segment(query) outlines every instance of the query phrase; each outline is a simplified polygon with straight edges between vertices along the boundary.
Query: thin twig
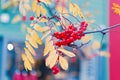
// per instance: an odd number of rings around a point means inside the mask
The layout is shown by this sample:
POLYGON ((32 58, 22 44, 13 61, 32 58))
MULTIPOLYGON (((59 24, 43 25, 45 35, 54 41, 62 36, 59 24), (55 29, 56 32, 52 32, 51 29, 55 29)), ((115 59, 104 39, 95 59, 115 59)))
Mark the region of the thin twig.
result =
POLYGON ((72 22, 64 16, 61 16, 66 20, 71 24, 72 24, 72 22))
POLYGON ((102 48, 102 44, 105 34, 107 33, 103 33, 102 38, 100 44, 102 48))
POLYGON ((86 45, 91 41, 87 41, 89 42, 83 43, 82 42, 80 46, 74 44, 70 44, 67 46, 78 49, 84 46, 85 45, 86 45))
POLYGON ((112 29, 118 27, 120 27, 120 24, 115 24, 117 25, 114 25, 110 27, 103 29, 94 31, 84 32, 84 34, 88 34, 101 32, 103 33, 107 33, 105 32, 104 31, 112 29))

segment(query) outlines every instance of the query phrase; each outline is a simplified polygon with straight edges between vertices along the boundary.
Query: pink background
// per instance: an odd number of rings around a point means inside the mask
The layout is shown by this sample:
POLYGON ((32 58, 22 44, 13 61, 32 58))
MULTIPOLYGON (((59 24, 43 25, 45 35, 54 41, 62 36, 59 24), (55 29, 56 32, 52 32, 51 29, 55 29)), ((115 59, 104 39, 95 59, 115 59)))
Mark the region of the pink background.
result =
MULTIPOLYGON (((110 44, 110 51, 111 55, 110 60, 110 71, 109 69, 110 73, 109 77, 110 75, 110 80, 120 80, 120 27, 118 28, 117 28, 113 30, 110 31, 110 40, 109 38, 110 42, 109 40, 110 44)), ((120 16, 113 13, 112 7, 112 3, 118 3, 120 6, 120 0, 110 0, 109 13, 110 13, 109 18, 109 24, 110 26, 114 25, 118 23, 120 23, 120 16)))

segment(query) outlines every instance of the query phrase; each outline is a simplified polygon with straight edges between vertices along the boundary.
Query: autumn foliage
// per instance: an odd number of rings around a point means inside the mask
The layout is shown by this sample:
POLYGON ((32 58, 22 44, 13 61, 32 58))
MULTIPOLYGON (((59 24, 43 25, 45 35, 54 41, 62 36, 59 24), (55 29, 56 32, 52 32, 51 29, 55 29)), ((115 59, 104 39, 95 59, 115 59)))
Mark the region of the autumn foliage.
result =
MULTIPOLYGON (((66 58, 66 56, 71 58, 76 56, 76 54, 75 52, 71 50, 67 50, 66 46, 72 47, 72 49, 76 49, 77 50, 80 46, 76 48, 73 42, 80 41, 84 43, 88 43, 92 38, 92 36, 88 36, 83 33, 88 29, 90 23, 86 20, 79 6, 69 0, 67 0, 67 5, 66 2, 63 0, 32 0, 32 2, 31 2, 28 0, 20 0, 19 9, 20 12, 24 18, 28 14, 26 13, 31 12, 32 14, 29 18, 29 19, 31 22, 30 27, 27 27, 27 31, 25 45, 24 51, 26 51, 22 54, 22 58, 24 62, 24 66, 26 70, 32 70, 32 65, 36 64, 33 58, 35 55, 36 57, 36 53, 34 49, 34 48, 38 48, 38 46, 44 44, 45 48, 44 46, 43 56, 45 56, 45 62, 46 66, 50 68, 53 72, 55 74, 57 74, 60 70, 59 65, 63 70, 67 70, 68 68, 68 62, 66 58), (74 23, 70 20, 69 16, 70 16, 76 19, 76 20, 78 22, 74 23), (54 10, 53 13, 49 7, 50 6, 54 4, 58 4, 52 9, 54 10), (82 19, 82 21, 81 21, 77 19, 78 17, 82 19), (38 32, 42 34, 38 36, 38 32), (45 42, 45 43, 42 42, 46 41, 45 42)), ((91 44, 93 46, 87 50, 89 51, 89 49, 99 49, 101 45, 99 44, 101 43, 96 41, 91 44)), ((120 15, 120 6, 114 3, 113 5, 113 9, 115 13, 120 15)), ((88 55, 90 54, 86 54, 84 55, 88 55)), ((16 20, 12 21, 15 22, 15 21, 16 20)), ((19 17, 18 15, 17 17, 19 17)), ((25 22, 25 19, 24 20, 25 22)))

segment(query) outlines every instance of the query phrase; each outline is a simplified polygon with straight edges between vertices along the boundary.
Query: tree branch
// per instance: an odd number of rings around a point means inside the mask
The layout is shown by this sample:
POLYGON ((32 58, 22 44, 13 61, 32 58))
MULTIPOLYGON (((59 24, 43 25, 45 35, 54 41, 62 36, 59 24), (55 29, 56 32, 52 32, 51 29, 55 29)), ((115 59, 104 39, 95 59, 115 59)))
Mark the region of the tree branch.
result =
MULTIPOLYGON (((104 32, 104 31, 112 29, 118 27, 120 27, 120 24, 117 24, 112 26, 111 27, 99 30, 86 32, 83 34, 85 34, 98 33, 99 32, 103 34, 103 35, 107 32, 104 32)), ((80 48, 84 45, 90 43, 88 42, 84 44, 81 44, 81 46, 78 46, 74 44, 70 44, 67 46, 74 48, 78 49, 79 48, 80 48)))
POLYGON ((110 27, 103 29, 94 31, 84 32, 84 34, 88 34, 101 32, 102 33, 107 33, 105 32, 104 31, 112 29, 118 27, 120 27, 120 24, 115 24, 117 25, 114 25, 110 27))

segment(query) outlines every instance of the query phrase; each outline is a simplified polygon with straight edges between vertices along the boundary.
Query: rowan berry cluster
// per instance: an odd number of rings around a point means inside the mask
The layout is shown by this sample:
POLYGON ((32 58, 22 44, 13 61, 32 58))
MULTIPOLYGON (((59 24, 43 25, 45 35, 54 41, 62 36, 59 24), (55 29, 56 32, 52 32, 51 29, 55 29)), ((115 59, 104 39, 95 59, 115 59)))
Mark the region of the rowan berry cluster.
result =
POLYGON ((57 66, 53 66, 52 69, 52 73, 55 74, 59 73, 60 71, 60 70, 57 66))
POLYGON ((54 35, 57 39, 60 39, 54 44, 60 47, 62 45, 66 46, 67 45, 68 45, 73 42, 77 40, 79 40, 83 37, 81 36, 84 36, 84 32, 86 29, 88 25, 89 24, 85 21, 81 22, 81 24, 79 30, 76 29, 78 28, 76 28, 72 25, 69 26, 68 29, 67 29, 62 32, 55 32, 54 35))

